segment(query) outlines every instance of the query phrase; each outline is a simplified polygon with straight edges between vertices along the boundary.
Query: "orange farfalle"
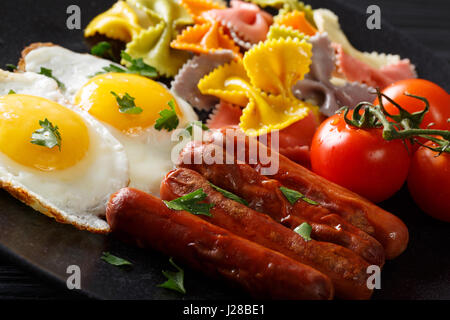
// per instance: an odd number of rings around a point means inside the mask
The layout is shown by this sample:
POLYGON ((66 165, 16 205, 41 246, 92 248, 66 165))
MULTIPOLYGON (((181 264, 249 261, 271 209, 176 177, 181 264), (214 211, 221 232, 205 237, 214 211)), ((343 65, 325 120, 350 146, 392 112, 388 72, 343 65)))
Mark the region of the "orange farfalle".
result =
POLYGON ((290 27, 303 33, 309 36, 316 35, 317 31, 307 20, 304 12, 295 10, 284 14, 275 18, 275 24, 290 27))
POLYGON ((225 9, 226 7, 216 2, 208 0, 181 0, 181 4, 188 12, 194 19, 195 23, 200 24, 210 20, 205 13, 208 11, 218 9, 225 9))
POLYGON ((171 44, 171 47, 177 49, 191 51, 197 53, 209 53, 220 50, 230 50, 240 57, 239 48, 223 31, 218 22, 211 21, 205 23, 186 28, 171 44))

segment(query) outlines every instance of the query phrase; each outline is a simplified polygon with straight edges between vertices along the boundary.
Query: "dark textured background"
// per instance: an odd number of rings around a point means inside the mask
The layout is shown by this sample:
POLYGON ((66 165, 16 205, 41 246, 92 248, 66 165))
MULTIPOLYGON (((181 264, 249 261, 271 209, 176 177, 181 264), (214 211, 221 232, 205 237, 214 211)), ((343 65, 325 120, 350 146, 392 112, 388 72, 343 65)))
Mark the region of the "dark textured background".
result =
MULTIPOLYGON (((339 0, 347 5, 364 10, 371 4, 376 4, 381 7, 383 20, 388 21, 400 30, 408 34, 420 44, 424 45, 446 60, 450 63, 450 45, 449 41, 450 31, 450 1, 445 0, 339 0)), ((35 41, 46 41, 52 38, 50 34, 47 40, 45 30, 39 30, 39 17, 32 13, 37 12, 42 13, 47 8, 41 4, 49 1, 20 0, 16 1, 2 0, 0 6, 0 12, 4 13, 0 22, 0 63, 15 63, 16 61, 4 61, 4 57, 18 57, 21 49, 28 44, 23 41, 29 32, 40 36, 35 41), (6 32, 16 35, 17 43, 7 43, 2 36, 6 32), (8 15, 12 10, 16 10, 17 6, 24 10, 21 21, 17 21, 18 14, 8 15)), ((5 257, 0 257, 0 298, 28 298, 55 299, 78 297, 67 291, 56 287, 23 270, 11 262, 5 257)), ((66 15, 63 11, 60 15, 52 17, 56 33, 65 22, 66 15)), ((78 30, 80 42, 70 43, 68 47, 81 51, 85 48, 81 34, 78 30)), ((105 0, 101 1, 90 1, 90 5, 95 6, 105 2, 105 8, 114 1, 105 0)), ((84 27, 91 17, 87 15, 82 15, 83 25, 84 27)), ((448 79, 449 75, 444 76, 448 79)))

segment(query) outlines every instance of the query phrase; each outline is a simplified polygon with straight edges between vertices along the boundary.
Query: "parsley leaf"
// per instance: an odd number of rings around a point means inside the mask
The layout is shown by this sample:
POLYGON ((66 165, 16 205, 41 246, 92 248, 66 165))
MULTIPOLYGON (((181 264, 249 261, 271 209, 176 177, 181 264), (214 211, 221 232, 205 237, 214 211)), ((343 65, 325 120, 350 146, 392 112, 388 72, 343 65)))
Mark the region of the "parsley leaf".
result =
POLYGON ((65 90, 65 85, 61 82, 55 77, 52 75, 52 71, 53 70, 42 67, 41 66, 39 74, 46 76, 50 78, 51 78, 56 81, 60 89, 65 90))
POLYGON ((15 91, 11 89, 10 91, 9 89, 8 95, 12 94, 16 94, 16 92, 15 91))
POLYGON ((163 129, 165 129, 170 132, 171 131, 175 129, 178 125, 179 124, 179 120, 175 110, 175 105, 173 100, 172 100, 168 102, 170 109, 165 109, 159 112, 160 118, 157 119, 154 128, 159 131, 163 129))
POLYGON ((171 209, 180 211, 181 210, 187 211, 195 215, 203 215, 207 216, 212 217, 210 210, 215 204, 201 203, 208 195, 202 191, 204 190, 200 188, 195 191, 185 195, 179 198, 169 201, 164 201, 167 207, 171 209))
POLYGON ((32 135, 32 139, 30 142, 37 145, 46 147, 51 149, 55 146, 58 146, 61 152, 61 137, 58 126, 53 127, 53 125, 46 117, 44 121, 39 120, 39 124, 42 128, 35 131, 32 135))
POLYGON ((103 57, 105 54, 106 53, 110 56, 112 56, 112 50, 111 52, 112 47, 110 43, 105 41, 103 41, 96 44, 96 45, 91 48, 91 54, 94 55, 101 57, 103 57))
POLYGON ((135 98, 130 96, 128 93, 125 93, 123 97, 118 96, 115 92, 111 91, 111 94, 114 95, 119 106, 119 110, 121 113, 132 114, 139 114, 143 112, 142 108, 136 106, 134 102, 135 98))
POLYGON ((111 64, 108 66, 102 68, 103 70, 98 72, 93 75, 94 76, 101 74, 112 72, 123 73, 137 74, 145 77, 152 78, 157 77, 157 72, 155 68, 145 63, 142 58, 134 59, 128 54, 124 51, 122 51, 121 54, 122 59, 130 63, 130 64, 127 68, 111 64))
POLYGON ((280 189, 283 194, 286 198, 292 205, 298 201, 300 199, 312 205, 319 205, 319 203, 313 200, 306 197, 306 196, 299 192, 285 187, 280 187, 280 189))
POLYGON ((157 72, 155 68, 145 63, 142 58, 134 59, 128 54, 124 51, 122 51, 121 54, 121 58, 126 61, 130 63, 130 67, 127 67, 128 73, 131 73, 138 74, 145 77, 153 78, 157 76, 157 72))
POLYGON ((178 270, 178 272, 170 271, 162 271, 163 275, 168 279, 167 281, 157 286, 164 288, 176 291, 181 293, 185 295, 186 291, 184 287, 184 270, 182 269, 177 265, 175 263, 171 257, 169 260, 170 264, 178 270))
POLYGON ((101 259, 112 265, 117 266, 131 266, 132 264, 132 263, 126 260, 119 257, 113 255, 108 252, 103 252, 101 259))
POLYGON ((119 73, 125 73, 126 71, 126 69, 118 66, 117 65, 109 64, 111 65, 102 68, 103 70, 104 71, 100 71, 91 76, 88 77, 91 78, 100 74, 108 73, 112 72, 119 73))
POLYGON ((305 222, 304 222, 298 226, 294 229, 294 232, 298 233, 305 241, 309 241, 313 239, 310 237, 312 230, 312 226, 305 222))
POLYGON ((7 69, 10 71, 14 71, 18 69, 19 68, 15 65, 11 64, 6 64, 7 69))
POLYGON ((193 126, 197 126, 201 128, 203 131, 207 131, 210 129, 207 126, 200 121, 193 121, 189 123, 189 124, 186 128, 186 129, 192 137, 193 133, 193 126))
POLYGON ((248 206, 248 202, 244 199, 230 192, 215 185, 211 183, 210 182, 211 187, 222 194, 223 195, 227 198, 228 198, 242 204, 246 206, 248 206))

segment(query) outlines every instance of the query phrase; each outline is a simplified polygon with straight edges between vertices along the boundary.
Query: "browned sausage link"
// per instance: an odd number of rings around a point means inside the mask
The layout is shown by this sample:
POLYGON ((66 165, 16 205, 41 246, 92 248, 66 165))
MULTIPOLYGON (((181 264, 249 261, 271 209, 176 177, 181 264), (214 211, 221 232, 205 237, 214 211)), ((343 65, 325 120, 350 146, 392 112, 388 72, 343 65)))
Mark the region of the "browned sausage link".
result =
MULTIPOLYGON (((268 214, 274 219, 293 229, 303 222, 309 223, 312 227, 312 238, 321 241, 333 242, 348 248, 361 256, 370 263, 382 266, 384 262, 384 250, 380 243, 364 232, 349 223, 339 216, 320 206, 310 204, 304 201, 297 201, 294 205, 290 204, 280 191, 281 184, 275 180, 264 177, 248 164, 215 164, 195 163, 189 160, 189 163, 181 163, 180 166, 195 170, 215 185, 234 193, 248 201, 250 208, 268 214)), ((195 142, 187 145, 181 152, 181 159, 193 159, 200 154, 204 154, 205 145, 195 142)))
MULTIPOLYGON (((278 170, 270 177, 279 181, 285 186, 303 193, 309 198, 318 202, 323 206, 340 215, 351 224, 372 235, 384 246, 386 259, 392 259, 398 256, 406 249, 409 238, 408 230, 404 223, 397 217, 375 205, 369 201, 350 191, 321 177, 274 151, 268 151, 266 146, 257 142, 258 149, 262 154, 273 152, 273 159, 277 159, 278 170)), ((218 131, 214 131, 210 139, 215 144, 236 150, 239 145, 239 152, 245 152, 246 162, 259 171, 268 165, 253 158, 248 162, 249 138, 239 131, 232 129, 225 129, 218 131)))
POLYGON ((167 254, 197 270, 212 276, 221 276, 244 288, 254 296, 262 298, 279 299, 331 299, 333 295, 333 287, 329 278, 315 269, 300 263, 279 253, 237 236, 228 231, 207 222, 188 212, 171 210, 158 198, 135 189, 124 188, 112 196, 107 207, 107 220, 113 232, 133 242, 142 247, 149 247, 167 254))
POLYGON ((267 215, 253 210, 244 205, 225 197, 210 186, 209 182, 198 173, 189 169, 181 168, 169 173, 163 181, 161 187, 161 198, 171 200, 192 192, 201 188, 207 195, 206 201, 215 205, 211 210, 212 217, 202 216, 205 220, 230 231, 237 235, 281 253, 322 272, 331 278, 336 291, 336 296, 346 299, 368 299, 371 295, 372 291, 367 288, 367 268, 369 264, 359 256, 350 250, 332 243, 315 241, 315 240, 306 241, 298 234, 276 222, 267 215))

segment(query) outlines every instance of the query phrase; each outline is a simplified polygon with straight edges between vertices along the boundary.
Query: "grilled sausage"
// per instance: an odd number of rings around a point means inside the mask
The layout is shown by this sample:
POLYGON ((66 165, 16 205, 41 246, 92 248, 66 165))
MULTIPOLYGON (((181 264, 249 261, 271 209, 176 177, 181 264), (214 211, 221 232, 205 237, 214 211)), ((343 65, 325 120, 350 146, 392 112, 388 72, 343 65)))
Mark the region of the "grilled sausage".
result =
POLYGON ((344 188, 325 179, 270 149, 261 143, 256 143, 260 154, 273 154, 271 158, 275 163, 266 164, 251 156, 247 151, 252 150, 249 145, 249 137, 238 130, 231 129, 214 130, 207 138, 210 143, 233 150, 235 156, 244 153, 244 161, 261 173, 263 168, 270 166, 279 167, 270 177, 279 181, 282 185, 300 192, 309 198, 319 203, 324 207, 338 214, 348 222, 367 233, 374 236, 383 246, 385 250, 386 259, 392 259, 398 256, 406 249, 409 238, 408 230, 404 223, 397 217, 384 210, 358 195, 344 188))
MULTIPOLYGON (((298 201, 292 206, 280 190, 281 185, 278 181, 267 178, 261 175, 249 165, 240 163, 228 164, 216 164, 194 163, 190 160, 189 164, 181 163, 180 166, 195 170, 212 183, 245 199, 252 209, 268 214, 275 220, 293 229, 305 221, 312 226, 312 238, 322 241, 332 242, 348 248, 358 254, 370 263, 382 266, 384 262, 384 250, 380 243, 370 236, 352 225, 339 216, 320 206, 310 204, 304 201, 298 201)), ((205 144, 193 143, 187 144, 180 154, 182 159, 194 159, 197 155, 205 152, 205 144)))
POLYGON ((175 211, 170 209, 158 198, 135 189, 124 188, 112 196, 107 206, 107 220, 113 232, 126 239, 142 247, 149 247, 171 256, 195 269, 215 277, 221 276, 242 287, 255 297, 275 299, 331 299, 333 295, 333 287, 329 278, 315 269, 300 263, 279 253, 237 236, 228 231, 207 222, 192 214, 185 211, 175 211))
POLYGON ((185 168, 180 168, 168 173, 162 183, 160 192, 162 199, 169 200, 175 199, 202 188, 207 196, 206 201, 215 205, 211 210, 212 217, 201 216, 207 221, 232 232, 239 236, 281 253, 300 262, 308 265, 329 276, 332 281, 336 291, 336 296, 346 299, 366 299, 370 298, 372 291, 367 288, 367 269, 369 264, 359 256, 350 250, 332 243, 312 240, 307 241, 297 233, 281 225, 265 214, 253 210, 244 205, 225 197, 222 193, 215 191, 207 180, 202 177, 199 173, 185 168))

